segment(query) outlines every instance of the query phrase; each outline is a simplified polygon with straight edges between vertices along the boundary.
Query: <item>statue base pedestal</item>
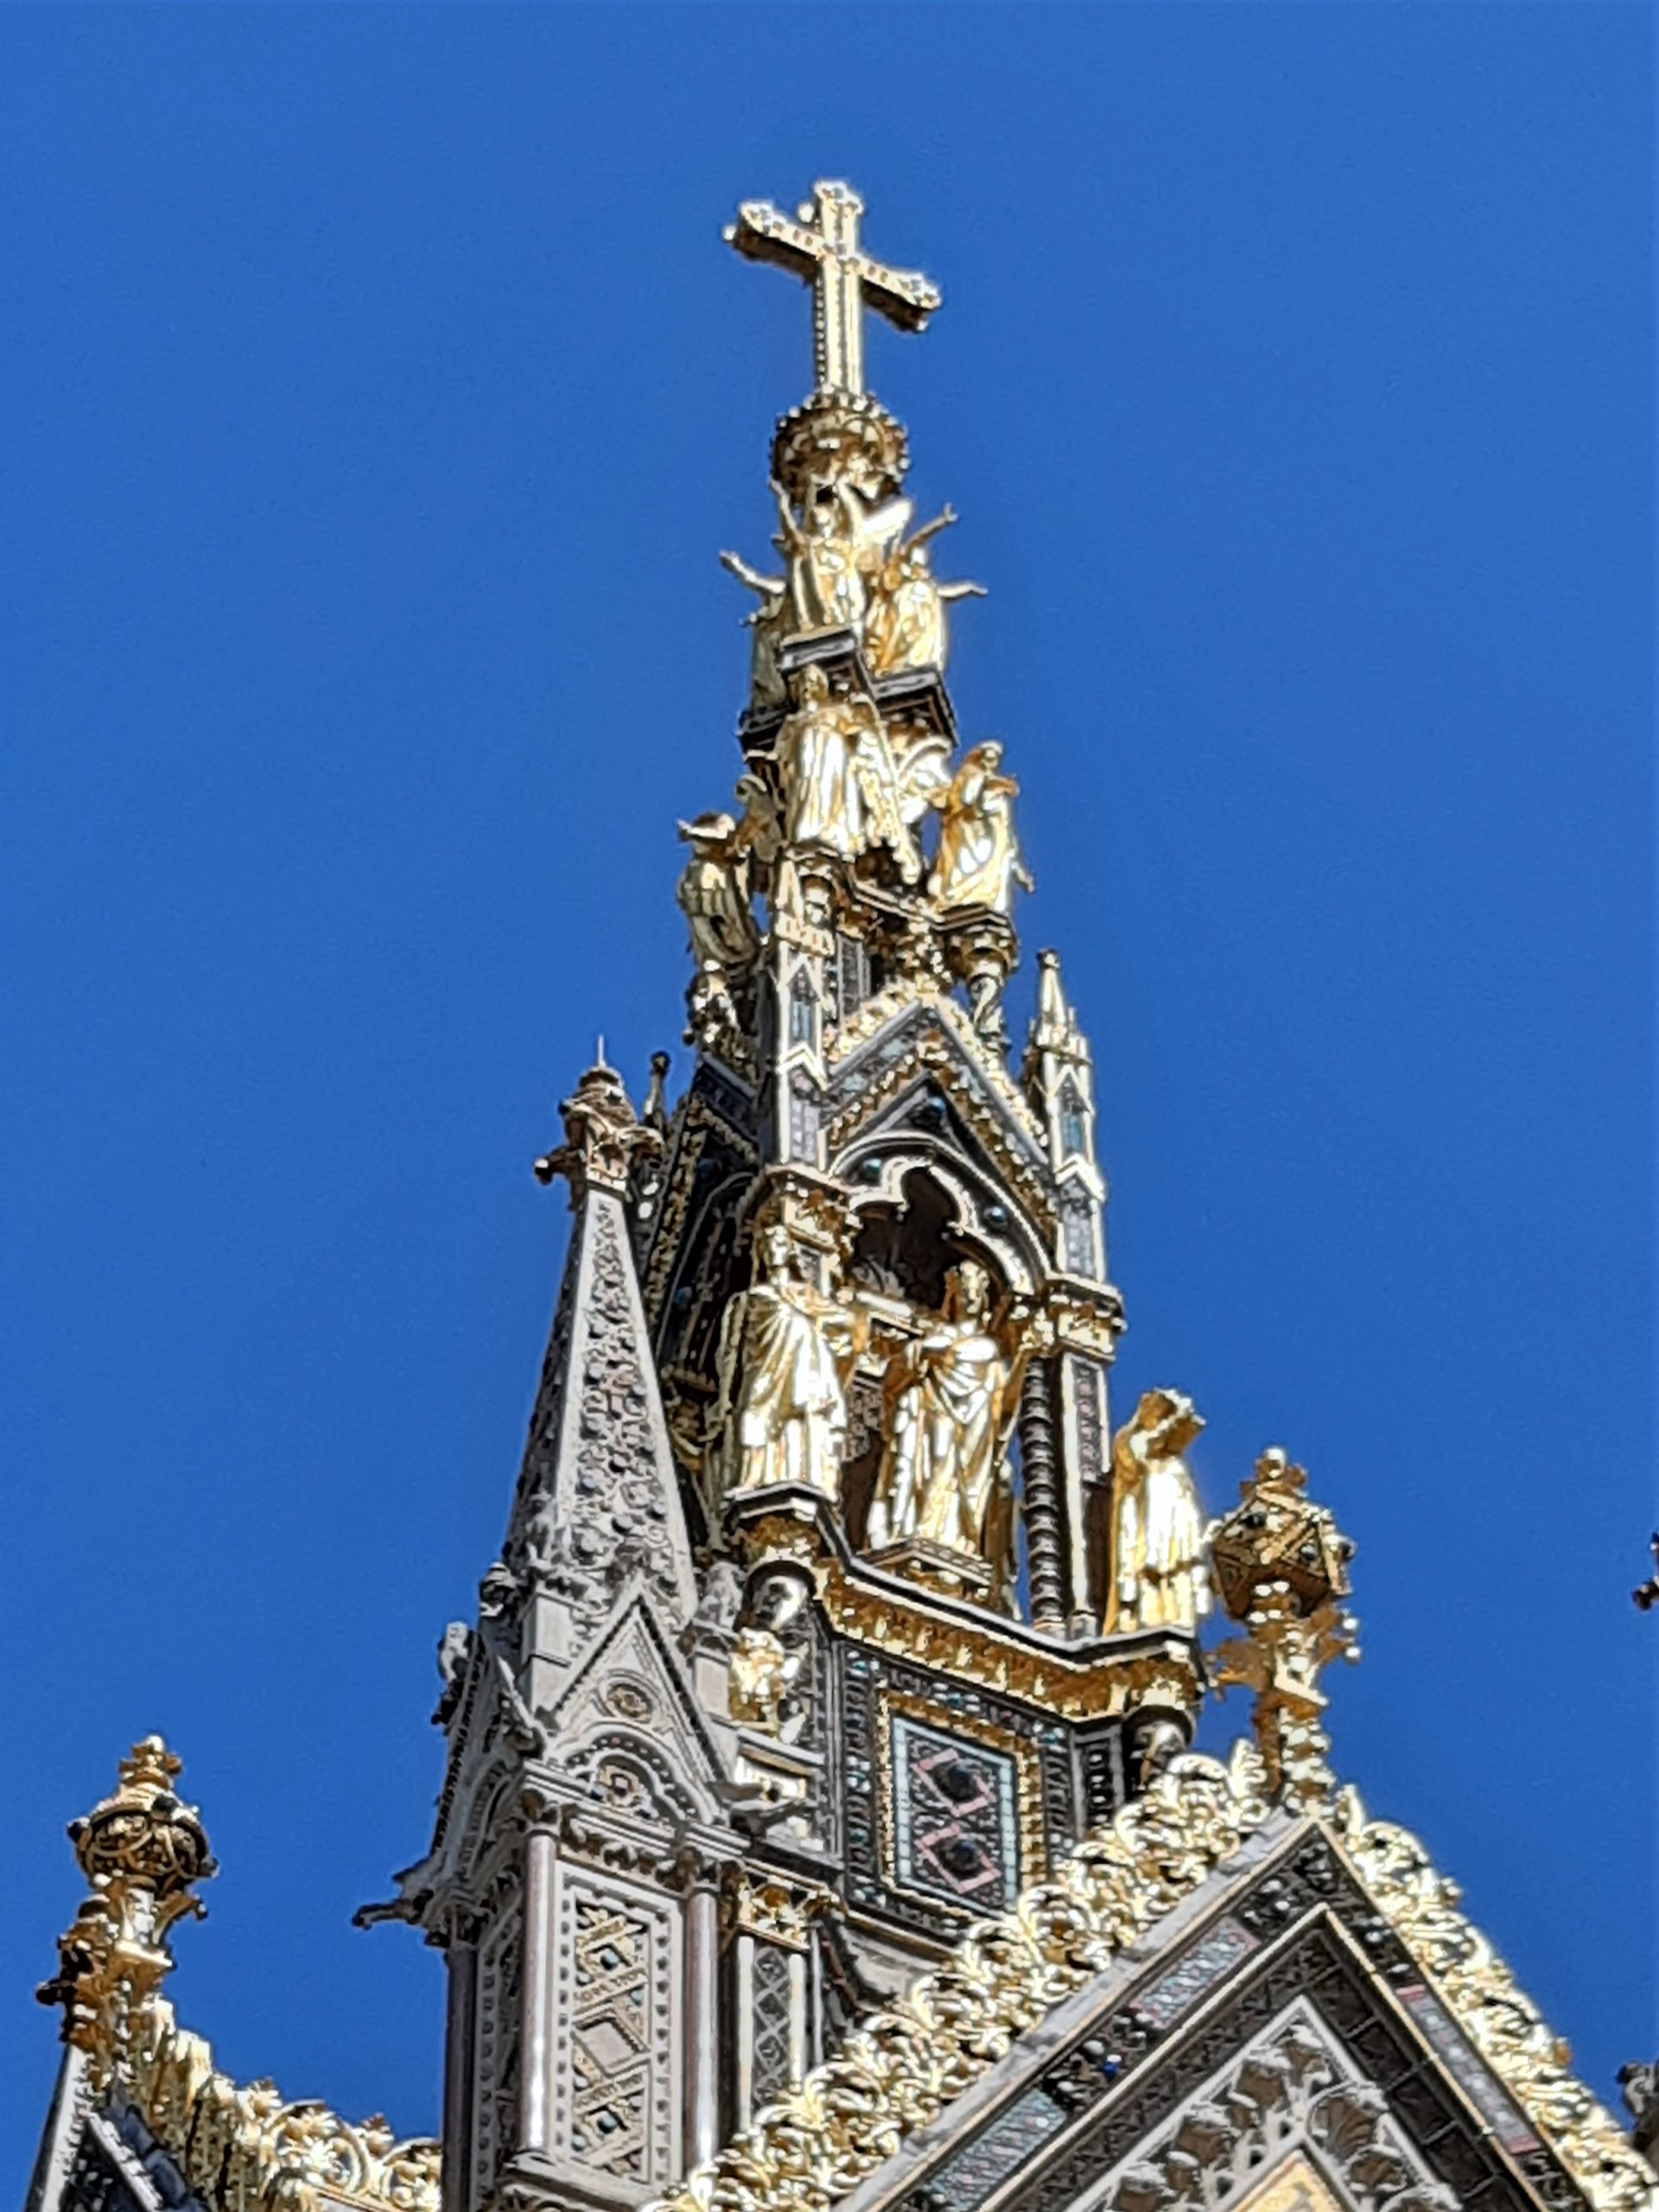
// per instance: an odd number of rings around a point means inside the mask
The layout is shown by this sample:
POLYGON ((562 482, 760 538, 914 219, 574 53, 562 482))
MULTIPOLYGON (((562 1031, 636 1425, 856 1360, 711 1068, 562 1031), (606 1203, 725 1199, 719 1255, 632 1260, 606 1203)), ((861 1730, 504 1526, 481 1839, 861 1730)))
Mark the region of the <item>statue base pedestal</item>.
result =
POLYGON ((977 1602, 986 1602, 994 1593, 995 1577, 991 1565, 979 1557, 913 1535, 866 1554, 871 1565, 977 1602))

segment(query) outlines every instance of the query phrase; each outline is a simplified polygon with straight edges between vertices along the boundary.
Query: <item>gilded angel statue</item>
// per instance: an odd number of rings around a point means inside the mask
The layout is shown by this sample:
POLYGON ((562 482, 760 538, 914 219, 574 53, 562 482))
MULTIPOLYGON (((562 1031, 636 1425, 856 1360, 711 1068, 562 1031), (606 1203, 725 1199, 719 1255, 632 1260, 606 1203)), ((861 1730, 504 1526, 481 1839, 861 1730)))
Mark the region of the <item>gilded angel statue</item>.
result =
POLYGON ((969 749, 940 800, 941 828, 938 854, 930 880, 930 892, 940 907, 948 912, 967 908, 985 909, 1007 916, 1011 911, 1013 883, 1030 892, 1035 886, 1022 861, 1014 834, 1011 802, 1020 789, 1014 779, 1000 772, 1003 748, 996 741, 987 741, 969 749))
POLYGON ((798 520, 785 490, 774 480, 773 486, 780 530, 774 542, 787 563, 787 589, 795 631, 857 627, 862 620, 868 595, 859 554, 864 517, 851 487, 841 483, 827 486, 806 503, 798 520))
POLYGON ((1191 1399, 1175 1390, 1154 1389, 1143 1393, 1134 1416, 1114 1437, 1112 1452, 1111 1529, 1111 1585, 1104 1608, 1107 1630, 1161 1627, 1191 1630, 1212 1607, 1205 1536, 1205 1522, 1183 1452, 1205 1426, 1191 1399))
POLYGON ((791 845, 817 845, 849 861, 880 847, 892 853, 900 880, 909 886, 919 882, 925 865, 915 830, 942 785, 948 741, 933 733, 903 734, 898 748, 874 699, 843 686, 834 690, 823 668, 809 665, 799 679, 799 703, 779 729, 777 749, 782 792, 782 828, 791 845))
POLYGON ((687 921, 691 952, 700 970, 740 966, 758 950, 759 938, 750 906, 749 855, 739 825, 729 812, 719 811, 678 823, 679 835, 692 849, 677 887, 677 897, 687 921))
POLYGON ((779 646, 791 631, 789 588, 784 576, 771 576, 753 568, 734 551, 722 550, 718 556, 723 568, 757 595, 760 604, 742 620, 752 631, 751 702, 757 706, 781 704, 786 697, 786 685, 778 663, 779 646))
POLYGON ((732 550, 720 552, 721 564, 758 598, 760 604, 745 620, 753 632, 751 697, 756 706, 784 704, 788 689, 779 664, 779 649, 785 639, 801 632, 861 626, 867 605, 866 572, 873 559, 868 543, 869 518, 846 485, 827 486, 805 505, 798 520, 783 486, 774 480, 772 487, 780 526, 771 542, 785 563, 784 575, 770 575, 753 567, 732 550))
MULTIPOLYGON (((939 582, 931 574, 927 543, 958 518, 950 506, 906 539, 902 536, 902 518, 870 563, 869 604, 863 639, 867 663, 876 676, 920 667, 944 668, 948 656, 947 603, 970 596, 984 596, 984 587, 970 582, 939 582)), ((874 536, 880 517, 872 517, 866 537, 874 536)), ((894 503, 908 514, 909 502, 894 503)))
POLYGON ((822 667, 808 666, 799 679, 799 703, 778 734, 778 756, 783 791, 782 825, 791 844, 815 844, 849 860, 868 849, 870 839, 866 777, 855 770, 855 759, 861 735, 857 720, 831 693, 828 677, 822 667))

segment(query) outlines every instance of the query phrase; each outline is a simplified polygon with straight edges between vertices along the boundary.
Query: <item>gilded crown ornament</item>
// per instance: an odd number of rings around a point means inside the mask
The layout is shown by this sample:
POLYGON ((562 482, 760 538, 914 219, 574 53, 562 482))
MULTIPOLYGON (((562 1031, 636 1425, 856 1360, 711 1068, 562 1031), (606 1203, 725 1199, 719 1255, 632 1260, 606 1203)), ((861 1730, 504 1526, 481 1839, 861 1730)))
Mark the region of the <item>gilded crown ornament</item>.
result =
POLYGON ((109 1890, 118 1883, 149 1892, 164 1907, 185 1897, 195 1883, 217 1872, 197 1808, 181 1801, 174 1788, 182 1764, 158 1735, 142 1738, 118 1764, 118 1788, 85 1816, 71 1823, 69 1832, 79 1865, 90 1880, 109 1890))
POLYGON ((315 2101, 287 2103, 269 2081, 241 2087, 217 2070, 207 2043, 178 2026, 160 1986, 175 1964, 165 1937, 178 1921, 204 1912, 194 1886, 218 1872, 199 1812, 175 1794, 181 1763, 158 1735, 143 1738, 119 1764, 118 1788, 67 1829, 78 1861, 93 1891, 60 1942, 60 1972, 37 1993, 41 2002, 64 2007, 63 2034, 91 2096, 135 2107, 171 2154, 196 2202, 220 2212, 323 2212, 338 2204, 362 2212, 438 2212, 438 2145, 424 2140, 399 2142, 378 2114, 355 2126, 315 2101))
POLYGON ((1338 1529, 1332 1513, 1306 1497, 1306 1471, 1276 1446, 1263 1452, 1241 1488, 1241 1502, 1210 1529, 1210 1554, 1215 1582, 1228 1611, 1248 1632, 1223 1644, 1211 1656, 1219 1687, 1242 1686, 1255 1691, 1252 1722, 1274 1791, 1311 1808, 1327 1802, 1335 1784, 1326 1763, 1330 1745, 1320 1721, 1327 1702, 1319 1678, 1332 1659, 1357 1660, 1357 1621, 1338 1602, 1350 1592, 1347 1568, 1355 1548, 1338 1529))
POLYGON ((65 2041, 111 2058, 130 2032, 142 2004, 153 1994, 174 1963, 165 1937, 179 1919, 204 1913, 194 1886, 218 1872, 197 1809, 181 1802, 173 1789, 181 1764, 158 1735, 143 1738, 119 1763, 118 1787, 89 1813, 69 1824, 68 1834, 92 1892, 59 1943, 60 1972, 36 1992, 41 2002, 63 2007, 65 2041))

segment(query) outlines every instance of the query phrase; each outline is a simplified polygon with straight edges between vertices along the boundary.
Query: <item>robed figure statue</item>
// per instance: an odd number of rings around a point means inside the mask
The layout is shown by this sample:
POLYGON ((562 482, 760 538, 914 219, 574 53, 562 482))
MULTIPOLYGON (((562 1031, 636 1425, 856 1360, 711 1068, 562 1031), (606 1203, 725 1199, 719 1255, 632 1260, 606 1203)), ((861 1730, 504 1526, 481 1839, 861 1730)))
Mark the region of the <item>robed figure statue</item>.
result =
POLYGON ((1154 1389, 1144 1393, 1130 1421, 1119 1430, 1113 1441, 1111 1508, 1112 1580, 1103 1623, 1108 1630, 1162 1627, 1192 1630, 1211 1606, 1205 1537, 1205 1522, 1183 1452, 1205 1426, 1191 1399, 1175 1390, 1154 1389))
POLYGON ((809 1281, 791 1234, 779 1223, 764 1228, 758 1241, 761 1279, 729 1301, 722 1322, 718 1352, 718 1396, 710 1423, 709 1503, 714 1527, 728 1493, 776 1483, 796 1483, 836 1497, 847 1422, 845 1374, 864 1345, 863 1316, 828 1296, 809 1281))
POLYGON ((866 1547, 877 1551, 908 1540, 988 1563, 1000 1579, 1007 1573, 1012 1535, 1012 1497, 1003 1462, 1003 1440, 1024 1363, 1009 1351, 992 1321, 989 1275, 979 1262, 964 1259, 946 1277, 943 1313, 933 1326, 894 1355, 886 1383, 886 1442, 866 1529, 866 1547))
POLYGON ((969 749, 940 800, 941 826, 938 849, 930 884, 931 894, 943 910, 986 909, 1007 917, 1012 907, 1012 886, 1016 881, 1029 892, 1033 883, 1021 860, 1014 834, 1011 801, 1019 792, 1015 780, 1000 772, 1003 748, 996 741, 987 741, 969 749))

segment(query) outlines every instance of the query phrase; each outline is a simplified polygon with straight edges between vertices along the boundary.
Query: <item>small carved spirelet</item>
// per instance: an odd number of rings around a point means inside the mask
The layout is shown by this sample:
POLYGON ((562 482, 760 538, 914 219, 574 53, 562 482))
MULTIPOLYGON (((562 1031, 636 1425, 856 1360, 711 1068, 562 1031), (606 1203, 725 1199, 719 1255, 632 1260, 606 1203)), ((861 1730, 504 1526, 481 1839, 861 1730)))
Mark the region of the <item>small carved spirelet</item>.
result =
POLYGON ((590 1185, 621 1196, 638 1162, 654 1163, 663 1154, 661 1132, 638 1121, 619 1073, 604 1060, 602 1045, 595 1064, 581 1076, 572 1096, 560 1104, 566 1141, 532 1164, 537 1180, 547 1185, 561 1175, 569 1180, 573 1205, 578 1203, 590 1185))

